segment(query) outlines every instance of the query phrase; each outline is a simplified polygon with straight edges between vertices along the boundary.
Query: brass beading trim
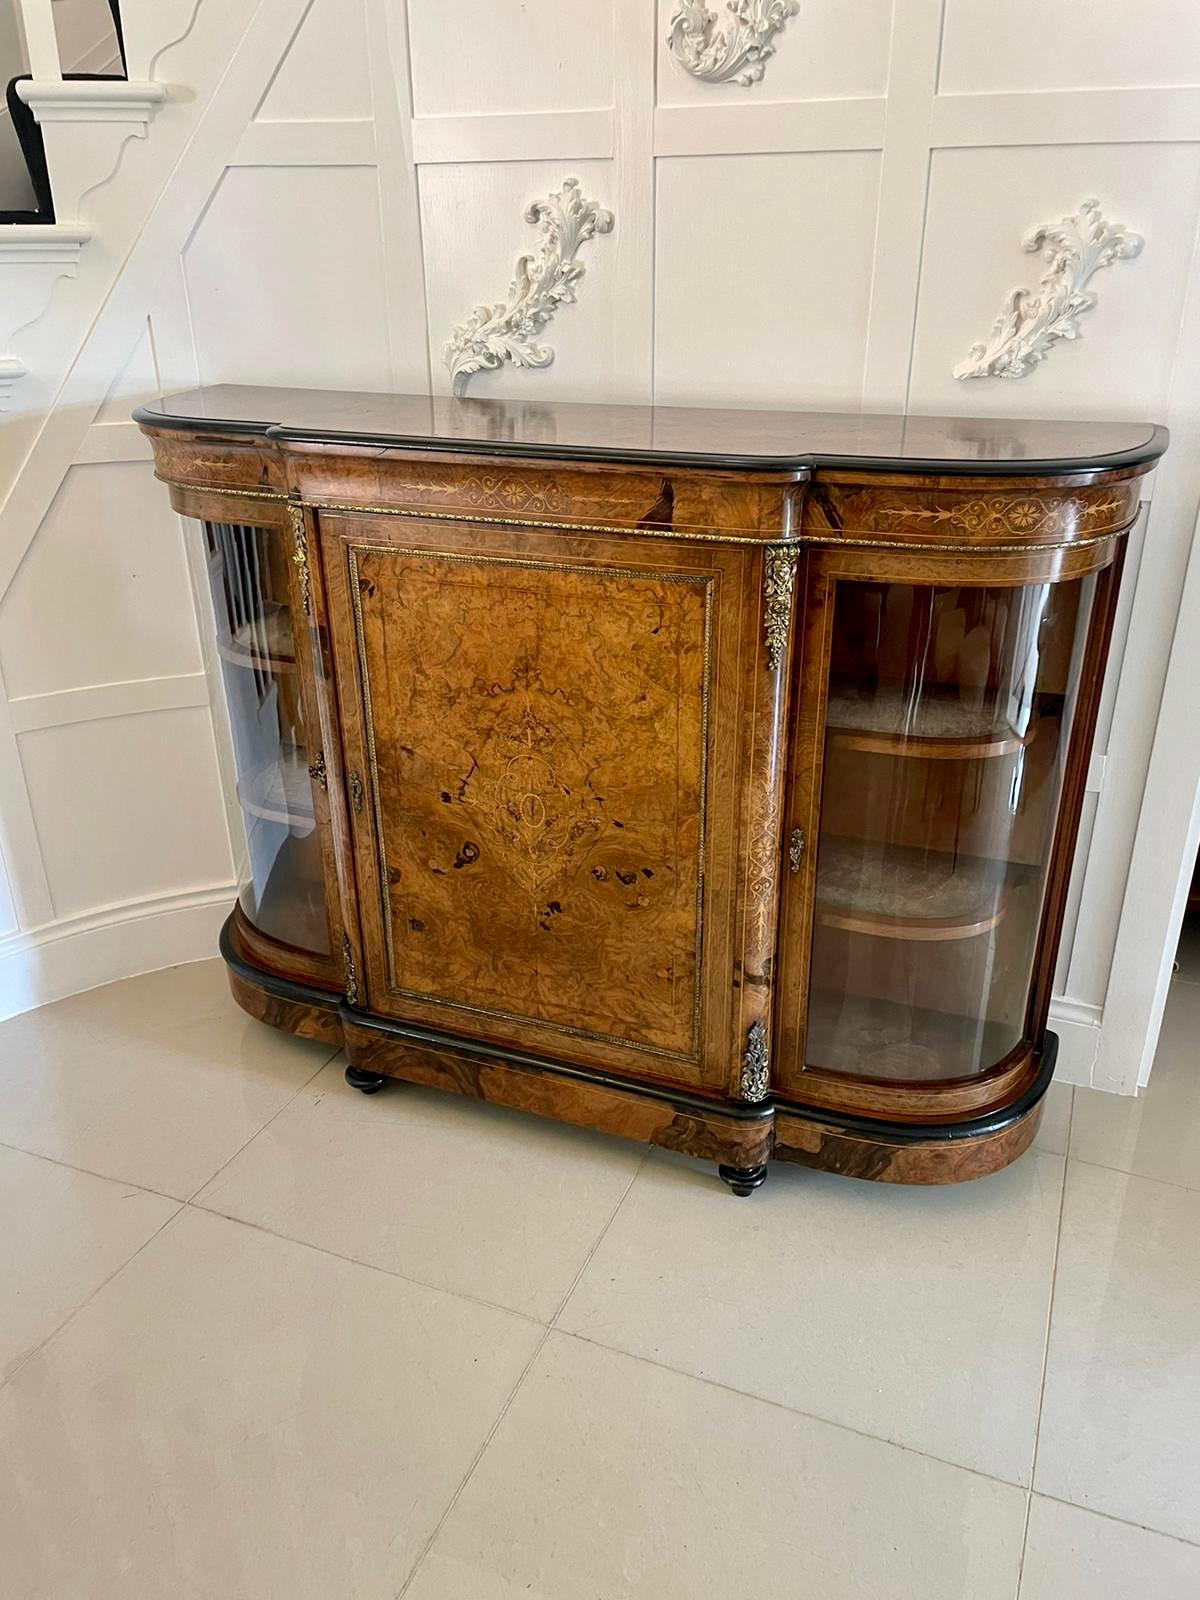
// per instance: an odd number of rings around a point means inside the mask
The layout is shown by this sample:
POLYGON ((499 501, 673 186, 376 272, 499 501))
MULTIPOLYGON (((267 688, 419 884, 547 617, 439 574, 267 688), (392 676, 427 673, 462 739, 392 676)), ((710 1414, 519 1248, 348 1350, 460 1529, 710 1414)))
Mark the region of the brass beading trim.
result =
POLYGON ((170 487, 201 493, 245 498, 284 501, 288 499, 287 495, 278 491, 251 489, 238 489, 212 485, 191 483, 167 477, 155 472, 154 476, 156 480, 170 487))
POLYGON ((241 490, 195 484, 156 475, 157 480, 168 486, 197 493, 282 501, 313 510, 369 515, 390 515, 414 520, 443 521, 506 527, 527 531, 543 529, 553 531, 612 534, 645 538, 751 546, 766 549, 773 547, 867 548, 885 550, 987 555, 1023 554, 1087 548, 1126 534, 1137 520, 1137 513, 1121 526, 1086 538, 1016 544, 951 544, 933 540, 919 541, 897 539, 844 537, 833 534, 773 534, 761 537, 697 530, 676 530, 632 525, 577 523, 480 515, 467 509, 452 512, 391 506, 306 500, 290 501, 287 495, 273 491, 241 490))
POLYGON ((763 547, 773 543, 799 541, 776 534, 759 537, 701 531, 681 531, 642 526, 637 524, 601 524, 551 521, 534 518, 505 517, 476 514, 468 508, 461 511, 445 511, 389 506, 366 506, 316 501, 306 503, 318 510, 377 515, 392 515, 408 519, 477 523, 521 529, 547 529, 558 531, 612 534, 757 546, 763 547))

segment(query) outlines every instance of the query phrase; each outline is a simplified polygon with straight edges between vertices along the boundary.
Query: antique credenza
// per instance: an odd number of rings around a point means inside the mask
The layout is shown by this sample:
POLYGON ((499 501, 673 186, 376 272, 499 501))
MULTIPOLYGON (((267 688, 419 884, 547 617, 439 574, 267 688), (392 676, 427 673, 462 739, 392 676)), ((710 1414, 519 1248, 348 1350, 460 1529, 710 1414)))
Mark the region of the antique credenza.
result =
POLYGON ((1139 481, 1167 444, 1156 426, 590 406, 223 387, 182 394, 137 411, 176 510, 202 523, 245 834, 244 886, 221 939, 235 998, 256 1018, 345 1048, 349 1082, 369 1093, 396 1078, 514 1106, 712 1159, 736 1193, 750 1193, 773 1157, 893 1183, 946 1183, 998 1169, 1031 1143, 1055 1063, 1048 1005, 1126 535, 1137 514, 1139 481))

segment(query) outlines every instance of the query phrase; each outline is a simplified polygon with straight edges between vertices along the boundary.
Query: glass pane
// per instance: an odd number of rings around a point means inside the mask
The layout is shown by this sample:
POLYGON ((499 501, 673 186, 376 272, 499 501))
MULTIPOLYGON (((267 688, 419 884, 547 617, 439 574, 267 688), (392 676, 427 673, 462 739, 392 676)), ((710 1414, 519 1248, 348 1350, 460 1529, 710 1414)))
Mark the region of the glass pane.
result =
POLYGON ((232 524, 205 523, 208 562, 238 777, 238 795, 245 821, 247 848, 239 897, 244 913, 262 932, 285 943, 320 954, 330 953, 319 837, 316 830, 309 752, 287 600, 288 553, 280 531, 232 524))
POLYGON ((805 1064, 862 1077, 936 1081, 973 1076, 994 1066, 1021 1042, 1094 578, 1082 582, 1011 589, 844 582, 836 589, 805 1064))

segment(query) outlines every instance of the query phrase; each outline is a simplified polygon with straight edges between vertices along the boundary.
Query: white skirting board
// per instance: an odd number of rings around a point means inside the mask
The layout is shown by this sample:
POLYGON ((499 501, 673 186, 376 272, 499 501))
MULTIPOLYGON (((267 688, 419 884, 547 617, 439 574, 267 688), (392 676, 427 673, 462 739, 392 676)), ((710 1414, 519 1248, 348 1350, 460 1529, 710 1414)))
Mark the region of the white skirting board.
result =
POLYGON ((1103 1011, 1102 1007, 1061 997, 1052 1000, 1049 1013, 1048 1027, 1059 1038, 1059 1048, 1055 1072, 1055 1080, 1081 1086, 1091 1086, 1099 1049, 1103 1011))
POLYGON ((0 1020, 85 990, 150 971, 216 956, 219 931, 236 898, 236 884, 230 883, 125 904, 14 935, 0 941, 0 1020))

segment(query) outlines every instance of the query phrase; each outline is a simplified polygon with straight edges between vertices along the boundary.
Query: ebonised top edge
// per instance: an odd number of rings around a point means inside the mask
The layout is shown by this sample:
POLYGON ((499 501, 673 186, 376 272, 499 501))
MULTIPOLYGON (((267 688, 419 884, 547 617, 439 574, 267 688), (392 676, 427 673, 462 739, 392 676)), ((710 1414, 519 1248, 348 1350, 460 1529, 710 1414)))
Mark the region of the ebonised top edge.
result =
POLYGON ((520 402, 225 385, 189 391, 138 407, 133 419, 149 427, 376 450, 401 450, 779 473, 803 476, 819 467, 908 473, 1032 476, 1140 466, 1154 462, 1168 446, 1167 429, 1147 423, 950 418, 842 413, 605 405, 538 401, 520 402))

